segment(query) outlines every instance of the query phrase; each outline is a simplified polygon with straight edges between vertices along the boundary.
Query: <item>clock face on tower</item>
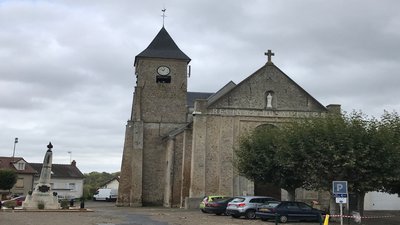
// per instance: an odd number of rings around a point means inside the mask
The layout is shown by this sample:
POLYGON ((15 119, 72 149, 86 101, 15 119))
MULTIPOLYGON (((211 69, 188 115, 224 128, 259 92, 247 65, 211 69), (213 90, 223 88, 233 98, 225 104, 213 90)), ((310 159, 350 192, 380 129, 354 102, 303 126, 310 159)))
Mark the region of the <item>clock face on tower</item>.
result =
POLYGON ((160 66, 159 68, 158 66, 157 72, 158 74, 163 75, 167 75, 171 72, 170 71, 169 67, 165 66, 160 66))

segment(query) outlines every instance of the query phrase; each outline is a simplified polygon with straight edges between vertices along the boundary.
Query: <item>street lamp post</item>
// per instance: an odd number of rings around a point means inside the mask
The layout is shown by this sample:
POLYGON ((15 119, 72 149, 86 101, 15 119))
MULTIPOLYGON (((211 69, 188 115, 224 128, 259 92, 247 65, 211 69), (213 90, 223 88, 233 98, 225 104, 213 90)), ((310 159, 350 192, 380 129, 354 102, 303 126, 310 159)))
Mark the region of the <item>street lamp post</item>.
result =
POLYGON ((70 156, 70 164, 72 161, 72 151, 68 151, 68 153, 70 156))
POLYGON ((12 161, 14 161, 15 153, 16 144, 18 143, 18 137, 15 137, 14 144, 13 153, 12 157, 12 161))

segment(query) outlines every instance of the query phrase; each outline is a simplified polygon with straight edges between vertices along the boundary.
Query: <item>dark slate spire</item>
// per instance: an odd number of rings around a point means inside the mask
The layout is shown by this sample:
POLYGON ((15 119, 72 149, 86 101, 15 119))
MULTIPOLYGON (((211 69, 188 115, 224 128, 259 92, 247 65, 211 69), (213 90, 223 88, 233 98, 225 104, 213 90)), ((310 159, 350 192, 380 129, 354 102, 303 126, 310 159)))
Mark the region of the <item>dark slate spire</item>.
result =
POLYGON ((160 31, 147 48, 135 57, 135 65, 139 57, 140 58, 159 58, 176 59, 185 60, 189 63, 191 59, 184 53, 183 53, 175 43, 171 36, 168 33, 164 27, 162 27, 160 31))

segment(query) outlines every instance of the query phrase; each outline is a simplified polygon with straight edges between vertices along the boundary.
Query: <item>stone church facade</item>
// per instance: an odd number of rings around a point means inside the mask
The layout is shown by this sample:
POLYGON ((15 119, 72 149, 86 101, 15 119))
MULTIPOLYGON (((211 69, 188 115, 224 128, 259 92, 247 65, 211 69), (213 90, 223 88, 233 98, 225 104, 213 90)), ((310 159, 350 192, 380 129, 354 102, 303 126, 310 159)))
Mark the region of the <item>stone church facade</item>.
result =
POLYGON ((272 52, 268 51, 268 62, 237 85, 231 81, 215 93, 187 92, 189 57, 181 51, 163 26, 154 39, 146 49, 135 57, 135 73, 137 81, 134 92, 131 117, 126 126, 119 190, 117 206, 139 206, 156 205, 168 207, 197 207, 201 198, 206 195, 222 194, 227 196, 250 195, 268 195, 281 198, 280 188, 270 187, 266 184, 256 184, 237 174, 232 163, 235 148, 241 135, 262 125, 279 126, 295 118, 321 115, 332 110, 340 112, 340 105, 330 105, 326 107, 322 105, 276 66, 271 61, 272 52))

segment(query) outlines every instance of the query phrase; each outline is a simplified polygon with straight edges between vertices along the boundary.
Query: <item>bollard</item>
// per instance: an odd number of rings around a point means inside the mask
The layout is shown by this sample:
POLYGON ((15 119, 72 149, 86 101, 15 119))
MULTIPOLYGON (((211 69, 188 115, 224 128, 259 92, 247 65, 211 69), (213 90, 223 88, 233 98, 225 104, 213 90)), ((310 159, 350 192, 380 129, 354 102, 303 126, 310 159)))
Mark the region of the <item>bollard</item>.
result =
POLYGON ((329 216, 327 213, 325 217, 324 224, 322 225, 329 225, 329 216))
POLYGON ((84 209, 84 200, 82 198, 80 205, 80 209, 84 209))
POLYGON ((319 217, 319 224, 322 225, 323 225, 322 222, 323 222, 322 219, 322 214, 320 212, 319 217))
POLYGON ((278 213, 275 213, 275 225, 278 225, 278 213))

